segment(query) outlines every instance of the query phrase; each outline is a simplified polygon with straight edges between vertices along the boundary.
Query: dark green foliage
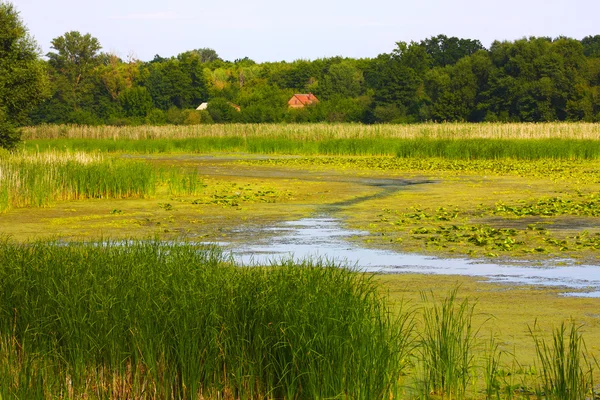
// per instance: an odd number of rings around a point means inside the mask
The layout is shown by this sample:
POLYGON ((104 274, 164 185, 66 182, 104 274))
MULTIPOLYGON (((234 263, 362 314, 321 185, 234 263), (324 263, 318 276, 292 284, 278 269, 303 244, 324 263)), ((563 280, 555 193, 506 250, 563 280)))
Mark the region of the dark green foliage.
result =
POLYGON ((219 123, 237 122, 240 118, 240 112, 236 110, 235 105, 224 98, 217 98, 212 100, 208 104, 208 112, 214 122, 219 123))
POLYGON ((112 55, 96 54, 100 44, 93 38, 74 31, 52 41, 56 53, 50 53, 48 64, 52 79, 53 98, 31 113, 33 122, 138 124, 145 123, 231 123, 327 122, 404 123, 435 121, 503 122, 582 121, 600 122, 600 79, 599 34, 581 39, 536 37, 493 43, 489 51, 477 40, 438 35, 419 42, 398 42, 392 51, 372 59, 354 59, 337 57, 289 62, 269 62, 259 64, 246 57, 233 62, 222 60, 214 50, 203 48, 184 52, 175 57, 165 58, 157 56, 150 62, 123 61, 112 55), (300 110, 288 110, 287 101, 295 93, 314 93, 320 100, 319 105, 300 110), (198 118, 193 114, 183 114, 183 110, 192 110, 204 102, 212 103, 210 118, 198 118), (170 112, 170 117, 155 112, 146 118, 152 108, 164 111, 179 109, 181 114, 170 112), (237 113, 225 106, 226 102, 241 105, 241 112, 237 113), (148 97, 138 89, 143 87, 149 94, 154 106, 149 108, 148 97), (63 55, 74 54, 73 60, 63 55))
POLYGON ((94 69, 100 64, 99 51, 101 47, 99 41, 88 33, 84 35, 76 31, 72 31, 52 40, 52 49, 56 50, 47 54, 53 91, 52 98, 56 103, 65 105, 72 113, 59 115, 58 119, 64 122, 81 123, 87 123, 88 121, 99 120, 93 110, 95 101, 94 94, 96 83, 94 77, 94 69))
POLYGON ((122 92, 119 96, 120 101, 124 112, 127 117, 145 117, 153 108, 152 98, 146 87, 133 87, 122 92))
POLYGON ((420 42, 420 45, 424 47, 431 58, 431 62, 433 67, 441 66, 442 67, 455 64, 461 59, 474 54, 480 50, 484 50, 483 46, 479 40, 462 39, 455 37, 448 37, 444 35, 439 35, 420 42))
POLYGON ((596 35, 594 36, 588 36, 582 39, 581 42, 583 46, 585 57, 592 57, 596 58, 600 57, 600 35, 596 35))
POLYGON ((2 119, 0 113, 0 148, 3 148, 11 150, 16 147, 20 140, 20 131, 7 121, 2 119))
POLYGON ((36 43, 29 35, 27 29, 21 20, 18 12, 11 3, 0 2, 0 147, 12 148, 18 143, 20 135, 15 127, 26 123, 28 112, 47 96, 47 81, 44 66, 39 59, 39 51, 36 43))

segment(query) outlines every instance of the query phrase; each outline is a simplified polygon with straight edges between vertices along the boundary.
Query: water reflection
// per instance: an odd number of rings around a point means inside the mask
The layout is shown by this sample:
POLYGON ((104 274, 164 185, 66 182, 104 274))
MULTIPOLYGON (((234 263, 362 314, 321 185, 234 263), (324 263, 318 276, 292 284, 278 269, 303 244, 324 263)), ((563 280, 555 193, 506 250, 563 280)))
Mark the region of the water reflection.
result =
POLYGON ((338 220, 331 218, 307 218, 301 220, 289 222, 276 227, 267 229, 259 235, 255 243, 246 243, 229 249, 236 261, 243 264, 269 264, 276 260, 284 258, 304 259, 309 258, 321 258, 365 271, 384 273, 416 273, 477 276, 486 278, 491 281, 524 284, 564 287, 567 291, 565 295, 576 296, 600 297, 600 266, 587 265, 557 266, 550 263, 542 267, 516 264, 506 265, 463 259, 445 259, 359 247, 346 239, 367 233, 344 229, 338 220), (568 292, 569 289, 584 289, 586 292, 568 292))

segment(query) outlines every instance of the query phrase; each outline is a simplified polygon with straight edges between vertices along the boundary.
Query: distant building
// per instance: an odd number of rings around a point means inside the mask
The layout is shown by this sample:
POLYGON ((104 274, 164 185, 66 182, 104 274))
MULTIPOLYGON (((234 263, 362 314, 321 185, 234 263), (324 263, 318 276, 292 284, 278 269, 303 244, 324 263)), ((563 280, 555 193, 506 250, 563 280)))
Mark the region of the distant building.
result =
POLYGON ((295 94, 289 99, 288 104, 289 108, 302 108, 308 105, 320 102, 311 92, 307 94, 295 94))
MULTIPOLYGON (((203 110, 207 110, 208 106, 208 104, 207 102, 204 102, 200 105, 195 109, 199 111, 203 110)), ((231 102, 228 102, 229 105, 237 111, 240 112, 241 110, 240 106, 237 105, 231 102)))

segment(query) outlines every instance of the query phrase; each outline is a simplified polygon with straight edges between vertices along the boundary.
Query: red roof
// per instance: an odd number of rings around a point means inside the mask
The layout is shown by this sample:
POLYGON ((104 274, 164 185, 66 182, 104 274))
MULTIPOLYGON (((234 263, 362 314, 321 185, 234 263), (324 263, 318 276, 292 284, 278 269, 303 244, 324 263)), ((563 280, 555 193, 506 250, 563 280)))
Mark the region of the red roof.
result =
POLYGON ((311 93, 307 93, 309 94, 294 94, 288 103, 290 103, 295 97, 301 104, 306 105, 307 105, 318 102, 320 101, 311 93))

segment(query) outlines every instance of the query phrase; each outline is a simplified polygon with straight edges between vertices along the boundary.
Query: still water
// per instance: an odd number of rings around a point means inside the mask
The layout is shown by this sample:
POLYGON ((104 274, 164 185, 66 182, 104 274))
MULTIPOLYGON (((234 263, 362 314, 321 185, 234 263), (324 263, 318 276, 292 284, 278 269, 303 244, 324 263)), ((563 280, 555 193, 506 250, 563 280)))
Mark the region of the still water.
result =
POLYGON ((280 259, 321 259, 340 264, 363 271, 383 273, 414 273, 475 276, 496 282, 564 287, 565 295, 572 296, 600 297, 600 265, 579 265, 561 266, 559 261, 549 262, 542 266, 533 266, 526 264, 496 264, 485 261, 466 259, 446 259, 360 247, 355 241, 351 242, 349 238, 367 234, 363 232, 344 229, 340 221, 334 218, 318 217, 288 222, 272 228, 266 228, 258 234, 254 235, 256 241, 247 241, 243 244, 229 245, 229 250, 236 261, 244 265, 259 264, 265 265, 280 259), (571 292, 574 288, 584 292, 571 292))

